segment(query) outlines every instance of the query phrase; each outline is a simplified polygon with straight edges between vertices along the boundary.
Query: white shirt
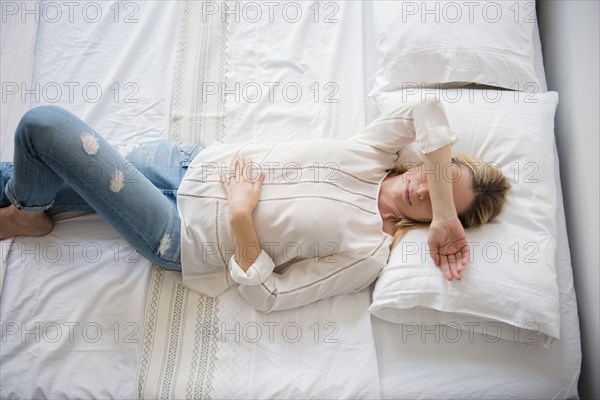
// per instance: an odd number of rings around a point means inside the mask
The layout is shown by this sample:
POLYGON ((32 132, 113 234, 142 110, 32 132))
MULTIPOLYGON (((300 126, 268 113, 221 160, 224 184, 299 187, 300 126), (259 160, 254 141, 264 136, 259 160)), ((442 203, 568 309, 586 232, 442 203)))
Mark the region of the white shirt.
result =
POLYGON ((229 144, 215 143, 200 152, 190 164, 178 190, 177 203, 181 221, 181 242, 183 282, 189 287, 210 296, 217 296, 233 285, 239 284, 238 291, 256 309, 266 312, 297 307, 323 298, 362 290, 373 282, 388 260, 392 238, 382 230, 383 222, 378 210, 378 198, 381 184, 396 161, 400 150, 414 140, 425 154, 457 141, 456 133, 449 128, 444 108, 438 102, 405 104, 380 116, 358 134, 346 140, 325 139, 259 144, 229 144), (260 198, 252 219, 262 251, 255 263, 245 272, 237 265, 232 232, 228 217, 227 197, 220 183, 221 172, 226 170, 237 153, 248 158, 265 172, 260 198))

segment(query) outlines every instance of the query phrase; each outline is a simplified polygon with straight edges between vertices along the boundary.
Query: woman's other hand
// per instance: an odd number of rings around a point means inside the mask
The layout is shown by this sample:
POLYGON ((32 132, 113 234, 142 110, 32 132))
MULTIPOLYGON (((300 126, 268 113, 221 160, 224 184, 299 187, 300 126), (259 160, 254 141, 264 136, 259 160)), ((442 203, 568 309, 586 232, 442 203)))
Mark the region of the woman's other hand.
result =
POLYGON ((251 161, 239 156, 232 161, 228 172, 221 175, 221 183, 227 195, 229 214, 235 244, 235 260, 241 269, 245 272, 255 263, 262 252, 252 220, 252 214, 258 203, 264 177, 264 172, 259 170, 255 177, 251 161))
POLYGON ((433 219, 429 228, 428 243, 432 257, 436 266, 440 267, 442 271, 448 280, 461 279, 461 273, 469 258, 469 248, 464 230, 457 216, 445 219, 433 219))
POLYGON ((251 215, 258 203, 265 174, 260 170, 254 175, 252 162, 241 156, 236 156, 233 160, 228 171, 222 173, 221 180, 222 185, 227 195, 229 210, 231 215, 251 215))

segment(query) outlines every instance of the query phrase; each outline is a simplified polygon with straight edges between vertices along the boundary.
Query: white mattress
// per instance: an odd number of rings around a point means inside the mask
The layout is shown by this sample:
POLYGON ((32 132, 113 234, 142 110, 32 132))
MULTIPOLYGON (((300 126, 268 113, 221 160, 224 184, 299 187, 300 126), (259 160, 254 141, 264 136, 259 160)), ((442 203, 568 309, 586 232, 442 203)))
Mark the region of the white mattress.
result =
MULTIPOLYGON (((150 263, 131 251, 117 233, 96 214, 78 216, 63 214, 50 235, 42 238, 17 238, 12 248, 2 241, 3 256, 7 256, 0 309, 3 332, 0 396, 4 398, 60 397, 65 398, 135 398, 136 369, 144 324, 144 312, 152 271, 150 263)), ((271 101, 227 103, 225 140, 281 140, 323 136, 344 138, 357 132, 378 114, 375 103, 365 97, 374 77, 375 57, 369 4, 344 2, 336 15, 342 21, 329 30, 315 23, 277 26, 252 26, 229 32, 236 40, 229 50, 229 81, 295 82, 311 96, 315 93, 308 87, 317 81, 321 95, 334 93, 322 86, 326 83, 337 85, 336 103, 325 103, 308 96, 296 103, 271 101), (299 65, 286 62, 300 52, 307 55, 299 65), (305 48, 299 43, 308 43, 314 47, 305 48)), ((477 398, 482 397, 575 398, 580 361, 579 332, 561 195, 557 217, 561 238, 557 255, 561 304, 561 340, 549 350, 507 342, 487 343, 478 338, 472 342, 466 337, 456 343, 436 342, 434 336, 402 335, 402 326, 371 318, 382 396, 386 398, 477 398)), ((71 24, 60 30, 41 24, 37 40, 33 82, 72 82, 74 76, 80 83, 99 82, 104 85, 134 83, 139 90, 134 94, 135 104, 103 97, 97 102, 69 102, 67 97, 56 103, 80 115, 111 141, 149 140, 168 137, 171 86, 178 32, 176 23, 183 2, 138 3, 137 24, 112 24, 94 26, 71 24), (102 29, 102 41, 92 33, 102 29)), ((368 391, 362 397, 374 397, 368 391)), ((8 133, 3 131, 3 144, 8 133)))

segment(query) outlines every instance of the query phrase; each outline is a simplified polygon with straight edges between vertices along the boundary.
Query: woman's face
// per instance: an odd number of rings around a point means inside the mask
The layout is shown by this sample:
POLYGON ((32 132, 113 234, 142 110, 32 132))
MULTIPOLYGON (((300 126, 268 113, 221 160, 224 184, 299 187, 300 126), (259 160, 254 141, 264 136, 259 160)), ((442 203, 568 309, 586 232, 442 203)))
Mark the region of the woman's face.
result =
POLYGON ((458 216, 465 213, 469 208, 475 199, 469 169, 464 166, 460 166, 453 164, 434 173, 430 173, 426 174, 425 164, 424 163, 412 168, 400 176, 394 185, 395 196, 399 201, 398 205, 398 210, 402 216, 421 222, 430 222, 432 219, 432 206, 429 194, 429 188, 434 179, 451 181, 453 185, 453 197, 458 216))

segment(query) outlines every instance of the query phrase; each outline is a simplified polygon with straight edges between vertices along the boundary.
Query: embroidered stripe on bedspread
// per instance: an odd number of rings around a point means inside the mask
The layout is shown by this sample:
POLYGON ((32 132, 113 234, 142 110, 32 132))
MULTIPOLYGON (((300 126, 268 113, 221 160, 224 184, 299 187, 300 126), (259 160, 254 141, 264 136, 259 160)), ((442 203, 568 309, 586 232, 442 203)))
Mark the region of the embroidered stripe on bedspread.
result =
MULTIPOLYGON (((217 336, 211 327, 218 327, 218 305, 220 300, 201 295, 186 288, 180 281, 180 274, 165 271, 155 265, 147 300, 140 356, 136 378, 136 398, 182 398, 205 399, 214 397, 214 378, 217 349, 217 336)), ((206 82, 223 82, 226 71, 226 41, 227 23, 218 18, 205 18, 206 0, 199 1, 185 0, 181 8, 180 23, 173 87, 169 134, 169 139, 206 146, 223 136, 223 104, 217 96, 203 99, 206 82)))
POLYGON ((220 17, 213 16, 207 19, 207 7, 213 7, 215 3, 207 0, 198 1, 186 0, 182 6, 172 98, 169 136, 170 140, 196 144, 206 147, 215 141, 222 141, 224 125, 223 116, 224 105, 220 96, 207 95, 209 87, 214 88, 219 87, 220 83, 225 81, 227 66, 227 20, 223 22, 220 17))
POLYGON ((218 337, 212 328, 218 326, 217 312, 219 299, 204 296, 190 290, 177 281, 178 273, 170 272, 154 266, 148 299, 137 376, 136 395, 138 399, 153 398, 184 398, 203 399, 212 398, 213 381, 216 368, 217 342, 218 337))

